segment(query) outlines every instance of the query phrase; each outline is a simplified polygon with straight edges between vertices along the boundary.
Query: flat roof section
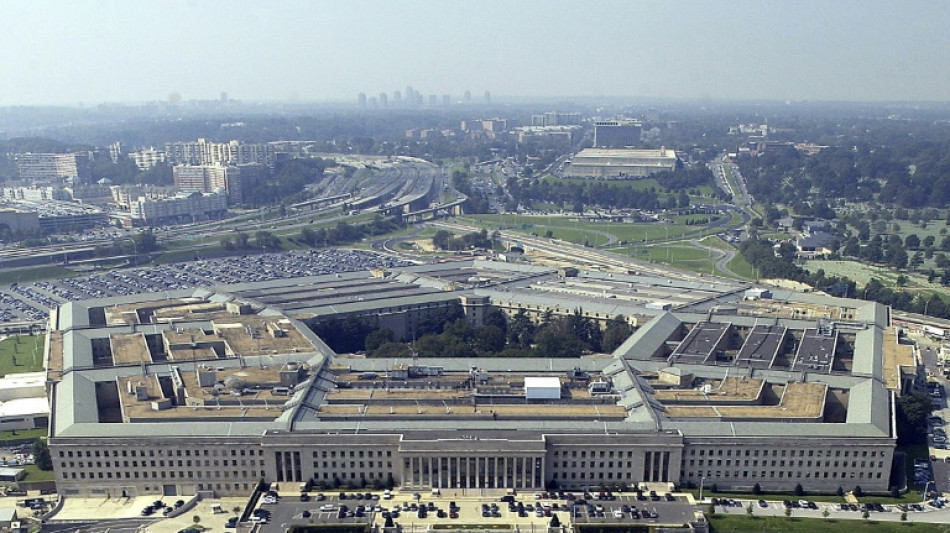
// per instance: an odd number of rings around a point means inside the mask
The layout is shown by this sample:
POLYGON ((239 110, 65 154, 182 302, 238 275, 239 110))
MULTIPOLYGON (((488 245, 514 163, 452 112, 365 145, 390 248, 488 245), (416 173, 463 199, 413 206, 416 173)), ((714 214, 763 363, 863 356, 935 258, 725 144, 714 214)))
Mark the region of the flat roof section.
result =
POLYGON ((702 363, 708 360, 721 343, 723 338, 731 326, 727 323, 700 322, 695 325, 673 352, 674 358, 685 363, 702 363))
POLYGON ((292 291, 283 286, 280 291, 271 292, 259 290, 255 291, 251 294, 245 293, 239 294, 243 298, 251 298, 264 304, 282 307, 286 304, 292 304, 302 302, 310 302, 309 306, 318 305, 322 300, 349 296, 368 295, 415 288, 415 286, 393 281, 375 278, 360 280, 352 280, 296 287, 292 291))
POLYGON ((824 383, 811 383, 789 382, 785 387, 779 404, 772 406, 673 406, 667 407, 665 414, 672 418, 716 418, 725 420, 788 420, 816 422, 820 422, 823 417, 826 394, 829 386, 824 383))
POLYGON ((48 358, 46 362, 48 378, 51 381, 58 381, 62 378, 64 359, 64 351, 63 332, 59 331, 50 331, 47 336, 47 342, 49 343, 48 358))
POLYGON ((756 325, 750 332, 742 346, 736 358, 737 365, 759 367, 771 367, 785 337, 787 330, 786 326, 776 325, 756 325))
POLYGON ((185 405, 173 405, 177 402, 166 403, 174 394, 172 372, 140 376, 119 377, 118 382, 123 418, 126 422, 158 421, 200 419, 275 419, 282 413, 284 403, 290 399, 289 393, 275 393, 275 388, 280 389, 280 374, 281 366, 216 369, 197 365, 185 365, 179 368, 185 391, 185 405), (199 384, 197 370, 213 373, 213 384, 205 386, 199 384), (135 394, 136 387, 144 387, 148 398, 141 399, 135 394))
POLYGON ((653 396, 664 404, 715 403, 725 404, 732 403, 747 403, 760 401, 765 381, 758 378, 728 377, 722 380, 709 380, 698 387, 687 389, 656 389, 653 396))
POLYGON ((896 327, 891 326, 884 329, 883 334, 883 344, 882 348, 883 358, 883 368, 885 384, 891 390, 901 390, 901 384, 902 366, 910 373, 914 373, 916 366, 916 362, 914 354, 914 346, 901 344, 897 341, 899 341, 896 327))
POLYGON ((202 350, 208 358, 236 355, 246 356, 294 353, 315 351, 316 347, 285 317, 262 317, 258 315, 230 315, 212 323, 213 329, 208 331, 192 327, 187 329, 167 330, 161 333, 165 336, 166 346, 174 358, 182 360, 191 360, 192 347, 197 350, 202 350), (210 348, 215 350, 215 357, 206 351, 210 348), (181 351, 182 355, 177 357, 176 353, 181 351))
POLYGON ((837 333, 833 331, 826 333, 813 328, 805 330, 797 351, 792 367, 793 371, 829 372, 832 366, 837 340, 837 333))
POLYGON ((112 351, 114 364, 118 366, 123 365, 145 363, 149 363, 153 362, 148 348, 146 342, 144 334, 140 333, 132 333, 128 334, 113 334, 109 336, 112 351))
POLYGON ((536 420, 540 419, 559 420, 621 420, 627 417, 627 410, 621 406, 610 404, 565 405, 561 404, 486 404, 475 405, 434 405, 376 404, 325 405, 319 407, 317 414, 318 418, 331 420, 348 419, 395 421, 406 419, 489 420, 536 420))

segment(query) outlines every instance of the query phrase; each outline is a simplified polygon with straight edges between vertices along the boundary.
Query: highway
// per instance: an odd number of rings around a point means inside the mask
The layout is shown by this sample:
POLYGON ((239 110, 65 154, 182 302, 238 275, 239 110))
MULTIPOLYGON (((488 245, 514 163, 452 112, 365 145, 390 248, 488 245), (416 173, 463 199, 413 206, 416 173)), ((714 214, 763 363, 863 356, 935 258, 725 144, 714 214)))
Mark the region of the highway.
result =
MULTIPOLYGON (((282 216, 275 207, 267 207, 235 215, 223 220, 212 220, 153 228, 157 241, 165 245, 177 242, 192 242, 192 248, 202 248, 217 245, 217 239, 240 231, 251 233, 262 230, 283 234, 311 226, 315 223, 326 224, 348 219, 353 215, 342 208, 347 205, 352 210, 375 209, 380 204, 388 204, 395 208, 393 212, 402 212, 404 206, 417 202, 437 189, 440 196, 444 194, 445 170, 433 164, 420 160, 398 160, 385 166, 367 168, 367 175, 360 181, 367 185, 360 190, 351 190, 357 180, 344 180, 334 175, 318 185, 324 196, 337 199, 317 208, 306 205, 290 206, 282 216)), ((0 249, 0 267, 8 267, 25 258, 36 258, 31 264, 62 264, 67 257, 90 256, 98 246, 110 246, 115 242, 128 241, 141 229, 126 229, 112 228, 78 241, 57 243, 28 249, 11 247, 0 249)))

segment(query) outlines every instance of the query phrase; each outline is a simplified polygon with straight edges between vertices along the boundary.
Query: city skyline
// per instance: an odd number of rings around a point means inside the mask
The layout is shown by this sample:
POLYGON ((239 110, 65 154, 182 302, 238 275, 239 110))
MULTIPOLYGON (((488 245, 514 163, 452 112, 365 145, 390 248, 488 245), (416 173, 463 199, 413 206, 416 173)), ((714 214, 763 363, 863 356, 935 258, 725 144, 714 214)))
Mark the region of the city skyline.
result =
POLYGON ((356 94, 392 93, 408 85, 425 88, 424 94, 461 96, 469 89, 477 100, 487 88, 498 98, 581 96, 748 100, 946 101, 950 70, 950 42, 942 30, 950 20, 950 11, 938 2, 918 2, 913 9, 885 2, 797 2, 793 4, 763 4, 755 2, 634 2, 604 1, 593 3, 543 2, 448 4, 426 0, 389 4, 367 2, 263 3, 174 0, 150 5, 105 0, 35 4, 17 1, 0 4, 0 44, 6 52, 6 75, 0 79, 0 106, 156 101, 179 97, 185 100, 215 100, 224 92, 241 101, 338 101, 353 104, 356 94))

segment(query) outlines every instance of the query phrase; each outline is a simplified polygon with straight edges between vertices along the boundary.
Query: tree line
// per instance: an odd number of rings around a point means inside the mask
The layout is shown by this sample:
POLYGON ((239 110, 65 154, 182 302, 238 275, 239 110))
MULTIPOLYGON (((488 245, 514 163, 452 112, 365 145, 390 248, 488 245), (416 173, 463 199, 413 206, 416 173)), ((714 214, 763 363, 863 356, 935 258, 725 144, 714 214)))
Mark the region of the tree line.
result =
POLYGON ((555 316, 550 312, 543 313, 536 323, 523 309, 509 317, 498 308, 490 308, 485 315, 484 324, 476 327, 467 320, 457 303, 440 312, 432 312, 418 324, 413 342, 405 342, 396 338, 394 332, 387 328, 377 328, 357 318, 333 319, 317 324, 313 329, 331 348, 340 353, 363 351, 370 357, 515 357, 578 357, 584 353, 613 351, 632 334, 633 328, 623 316, 619 315, 609 319, 603 329, 597 321, 585 316, 580 309, 567 316, 555 316))
MULTIPOLYGON (((950 307, 936 294, 917 293, 887 287, 874 277, 862 288, 858 290, 856 282, 845 276, 828 276, 821 268, 812 274, 796 264, 797 251, 794 245, 788 242, 779 243, 777 250, 771 240, 754 238, 739 244, 739 250, 742 255, 757 271, 759 278, 783 278, 804 283, 835 296, 863 299, 889 305, 895 309, 942 318, 950 318, 950 307)), ((945 277, 950 283, 950 271, 945 277)))
MULTIPOLYGON (((297 236, 286 237, 288 240, 314 248, 322 248, 350 244, 361 240, 365 237, 386 234, 404 228, 406 223, 397 217, 388 219, 377 214, 372 221, 361 224, 349 224, 344 221, 339 221, 334 227, 317 229, 303 228, 297 236)), ((239 231, 221 238, 218 242, 222 248, 229 251, 240 250, 256 250, 275 251, 281 249, 283 245, 282 238, 266 230, 261 230, 254 233, 254 239, 247 232, 239 231)))

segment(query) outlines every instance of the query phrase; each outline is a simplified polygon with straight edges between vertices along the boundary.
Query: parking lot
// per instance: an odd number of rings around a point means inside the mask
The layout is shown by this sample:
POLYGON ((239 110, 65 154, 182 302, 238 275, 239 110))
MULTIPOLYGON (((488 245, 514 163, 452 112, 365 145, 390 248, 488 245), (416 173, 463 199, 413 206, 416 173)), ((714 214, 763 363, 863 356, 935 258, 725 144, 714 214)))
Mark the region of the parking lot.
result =
POLYGON ((69 301, 152 292, 157 292, 240 283, 329 274, 340 272, 368 270, 374 268, 403 266, 409 263, 373 253, 355 250, 326 249, 288 252, 190 261, 144 268, 120 269, 89 275, 26 283, 14 283, 0 288, 0 324, 15 322, 42 322, 48 318, 48 310, 69 301))
POLYGON ((343 500, 338 493, 283 494, 276 503, 261 503, 253 521, 267 520, 260 531, 267 533, 281 533, 292 524, 324 524, 371 523, 384 527, 387 518, 404 528, 430 528, 435 524, 512 524, 524 527, 547 527, 555 515, 561 523, 596 523, 611 524, 632 523, 655 524, 681 524, 694 519, 694 509, 686 497, 663 494, 637 493, 600 494, 548 493, 506 494, 502 491, 482 491, 473 489, 444 490, 438 495, 398 492, 389 499, 379 493, 360 494, 346 493, 343 500))

